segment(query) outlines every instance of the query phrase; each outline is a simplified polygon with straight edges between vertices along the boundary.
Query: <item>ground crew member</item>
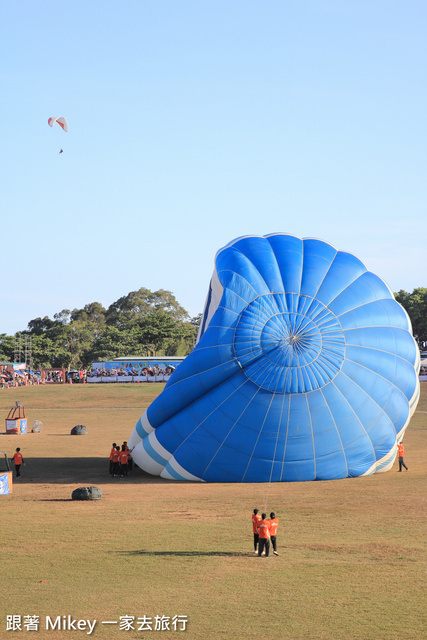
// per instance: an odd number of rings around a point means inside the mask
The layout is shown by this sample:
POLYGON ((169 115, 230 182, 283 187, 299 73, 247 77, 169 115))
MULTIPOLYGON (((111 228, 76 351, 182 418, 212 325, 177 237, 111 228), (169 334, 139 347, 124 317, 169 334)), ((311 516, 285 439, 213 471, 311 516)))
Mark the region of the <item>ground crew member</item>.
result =
POLYGON ((267 516, 264 512, 261 517, 262 517, 257 526, 257 530, 259 535, 258 556, 262 556, 263 551, 265 550, 265 556, 269 558, 270 548, 270 541, 269 524, 269 520, 266 519, 267 516))
POLYGON ((402 442, 400 442, 397 446, 398 451, 399 471, 400 473, 402 470, 402 466, 405 467, 406 471, 408 471, 408 467, 406 465, 404 461, 404 446, 402 442))
POLYGON ((125 445, 122 445, 122 450, 121 450, 119 455, 120 469, 120 477, 123 477, 128 475, 128 453, 126 449, 125 445))
POLYGON ((20 448, 18 447, 15 452, 12 459, 13 459, 15 466, 16 478, 20 478, 21 476, 20 472, 21 464, 24 463, 25 465, 22 454, 20 452, 20 448))
POLYGON ((116 477, 119 475, 119 465, 120 447, 116 446, 115 450, 114 450, 112 455, 113 467, 113 476, 116 477))
POLYGON ((252 519, 253 528, 254 542, 254 553, 257 553, 257 549, 259 540, 259 535, 257 530, 257 526, 260 521, 261 521, 261 517, 258 512, 259 512, 258 508, 253 510, 252 519))
POLYGON ((127 442, 128 441, 124 441, 123 444, 128 455, 128 470, 131 471, 132 471, 133 467, 133 462, 127 442))
POLYGON ((117 445, 118 444, 114 443, 113 442, 109 457, 109 471, 110 475, 113 475, 113 454, 116 449, 117 445))
POLYGON ((273 547, 273 551, 274 555, 279 555, 277 551, 277 549, 276 534, 279 522, 279 521, 278 517, 277 519, 274 512, 270 512, 270 523, 269 530, 271 542, 273 547))

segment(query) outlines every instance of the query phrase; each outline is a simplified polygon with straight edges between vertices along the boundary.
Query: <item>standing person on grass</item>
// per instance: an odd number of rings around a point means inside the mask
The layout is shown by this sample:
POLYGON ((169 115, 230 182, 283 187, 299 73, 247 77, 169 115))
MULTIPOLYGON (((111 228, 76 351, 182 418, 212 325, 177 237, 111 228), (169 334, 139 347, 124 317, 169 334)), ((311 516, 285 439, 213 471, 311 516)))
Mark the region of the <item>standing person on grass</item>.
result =
POLYGON ((120 447, 116 445, 115 451, 113 451, 113 455, 112 459, 113 461, 113 477, 118 477, 119 473, 119 469, 120 463, 119 464, 120 451, 120 447))
POLYGON ((114 443, 113 442, 109 457, 109 472, 112 477, 113 474, 113 455, 116 449, 117 445, 118 444, 114 443))
POLYGON ((259 510, 255 508, 253 511, 252 518, 253 531, 254 539, 254 553, 257 553, 258 549, 257 549, 259 541, 259 535, 257 529, 258 524, 261 520, 261 516, 259 514, 259 510))
POLYGON ((128 470, 131 471, 132 471, 133 467, 133 461, 131 455, 131 451, 130 451, 128 446, 127 441, 124 441, 122 447, 124 444, 125 448, 125 449, 128 455, 128 470))
POLYGON ((408 468, 406 465, 404 461, 404 450, 405 450, 404 446, 402 442, 400 442, 397 446, 398 452, 399 470, 397 471, 401 472, 402 470, 402 465, 408 472, 408 468))
POLYGON ((273 548, 273 553, 278 556, 279 554, 277 551, 277 547, 276 534, 279 522, 279 521, 278 517, 277 519, 274 512, 270 512, 270 524, 269 529, 270 537, 273 548))
POLYGON ((14 462, 15 466, 16 478, 20 478, 21 476, 20 470, 21 466, 21 464, 25 464, 23 458, 22 454, 20 452, 20 448, 18 447, 15 452, 12 458, 14 462))
POLYGON ((258 556, 262 556, 264 549, 265 551, 265 556, 269 558, 270 550, 270 534, 269 530, 270 526, 269 520, 267 520, 267 514, 263 512, 261 521, 257 524, 257 530, 259 535, 258 556))
POLYGON ((128 473, 128 452, 126 451, 126 447, 123 443, 122 448, 122 449, 119 456, 120 468, 120 477, 127 477, 128 473))

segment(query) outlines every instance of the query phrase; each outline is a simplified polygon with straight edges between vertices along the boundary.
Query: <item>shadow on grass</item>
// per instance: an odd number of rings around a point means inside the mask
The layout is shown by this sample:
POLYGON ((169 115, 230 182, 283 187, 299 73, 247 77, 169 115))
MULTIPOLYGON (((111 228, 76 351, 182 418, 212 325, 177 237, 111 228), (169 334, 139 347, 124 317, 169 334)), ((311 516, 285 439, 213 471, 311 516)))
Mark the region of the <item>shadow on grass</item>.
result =
POLYGON ((254 554, 243 552, 210 551, 155 551, 136 550, 132 551, 125 551, 117 552, 121 555, 140 556, 171 556, 194 557, 198 557, 202 556, 209 557, 247 557, 254 556, 254 554))
MULTIPOLYGON (((135 465, 133 471, 128 473, 127 478, 111 477, 109 473, 109 458, 82 457, 78 458, 72 457, 49 457, 33 458, 26 456, 24 451, 25 464, 21 470, 20 484, 37 484, 41 483, 58 484, 74 484, 78 483, 87 486, 117 485, 142 484, 183 484, 179 481, 172 481, 148 474, 143 471, 135 465)), ((14 471, 13 463, 10 470, 14 471)))

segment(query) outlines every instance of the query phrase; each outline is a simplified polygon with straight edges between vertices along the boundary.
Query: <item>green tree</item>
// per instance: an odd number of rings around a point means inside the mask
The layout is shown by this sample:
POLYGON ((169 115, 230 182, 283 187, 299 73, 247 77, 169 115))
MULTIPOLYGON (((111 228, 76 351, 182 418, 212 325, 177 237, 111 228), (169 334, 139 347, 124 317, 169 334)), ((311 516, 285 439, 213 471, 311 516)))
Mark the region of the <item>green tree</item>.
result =
POLYGON ((47 315, 43 318, 38 317, 32 320, 28 323, 27 328, 27 333, 34 335, 41 335, 50 329, 55 325, 55 321, 51 320, 47 315))
POLYGON ((63 325, 65 325, 69 323, 71 319, 71 311, 67 309, 65 309, 60 312, 55 314, 54 315, 54 319, 56 323, 63 325))
POLYGON ((178 322, 165 311, 156 311, 145 316, 139 320, 138 325, 140 333, 140 339, 142 344, 150 346, 154 355, 160 355, 161 352, 171 355, 168 350, 174 343, 178 342, 187 335, 188 330, 183 322, 178 322))
POLYGON ((64 347, 69 357, 68 359, 67 368, 79 368, 88 366, 89 363, 86 355, 90 350, 93 339, 92 333, 86 322, 75 321, 77 322, 72 322, 65 326, 64 335, 64 347))
POLYGON ((79 322, 70 322, 67 324, 57 320, 50 329, 42 335, 33 337, 33 359, 34 367, 38 368, 43 367, 50 367, 80 368, 86 366, 87 359, 85 356, 90 347, 93 338, 90 330, 85 323, 79 322))
POLYGON ((45 335, 41 335, 39 336, 34 336, 32 340, 32 346, 33 368, 37 369, 49 367, 67 367, 70 355, 63 346, 55 340, 53 340, 45 335))
POLYGON ((427 342, 427 288, 421 287, 414 289, 412 293, 401 290, 397 293, 395 295, 396 300, 405 308, 411 320, 414 338, 416 339, 420 348, 422 348, 427 342))
POLYGON ((90 349, 86 354, 86 360, 90 363, 96 361, 107 361, 122 356, 147 356, 149 347, 141 342, 141 336, 137 327, 130 330, 123 329, 121 330, 116 327, 110 326, 106 326, 102 333, 93 342, 90 349))
MULTIPOLYGON (((114 302, 107 310, 98 302, 93 302, 80 309, 64 309, 54 315, 53 320, 46 316, 36 318, 30 321, 24 334, 31 335, 33 339, 33 363, 36 368, 44 367, 87 368, 94 361, 130 356, 169 355, 187 355, 194 346, 200 321, 198 317, 190 320, 186 311, 178 302, 171 292, 163 289, 153 292, 145 288, 141 288, 114 302)), ((12 359, 14 347, 14 338, 4 337, 3 353, 12 359)), ((0 353, 3 345, 0 337, 0 353)))
POLYGON ((159 312, 165 312, 176 321, 183 321, 188 318, 188 314, 184 308, 177 302, 174 296, 170 291, 160 290, 153 292, 145 288, 140 288, 139 290, 131 292, 126 296, 122 297, 108 307, 106 318, 108 324, 120 328, 130 328, 132 324, 139 321, 147 315, 159 312))
POLYGON ((91 331, 95 339, 101 335, 106 326, 106 310, 99 302, 94 302, 84 306, 83 309, 74 309, 71 313, 71 321, 78 321, 86 324, 91 331))
POLYGON ((9 336, 6 334, 0 334, 0 362, 13 362, 14 352, 14 345, 15 341, 14 336, 9 336))

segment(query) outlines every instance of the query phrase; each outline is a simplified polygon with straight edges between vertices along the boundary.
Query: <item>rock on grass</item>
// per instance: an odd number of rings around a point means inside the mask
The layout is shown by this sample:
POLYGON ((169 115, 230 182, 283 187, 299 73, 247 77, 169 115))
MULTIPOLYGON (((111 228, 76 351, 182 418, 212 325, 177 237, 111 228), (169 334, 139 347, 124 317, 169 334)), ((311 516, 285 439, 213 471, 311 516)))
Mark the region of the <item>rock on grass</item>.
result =
POLYGON ((86 426, 82 425, 77 425, 71 429, 71 435, 83 435, 87 434, 87 430, 86 426))
POLYGON ((75 489, 72 493, 72 500, 100 500, 103 496, 103 492, 98 488, 93 486, 91 487, 82 487, 75 489))

